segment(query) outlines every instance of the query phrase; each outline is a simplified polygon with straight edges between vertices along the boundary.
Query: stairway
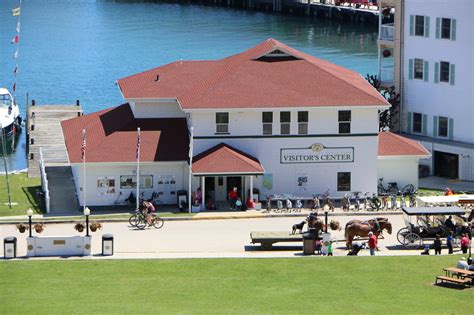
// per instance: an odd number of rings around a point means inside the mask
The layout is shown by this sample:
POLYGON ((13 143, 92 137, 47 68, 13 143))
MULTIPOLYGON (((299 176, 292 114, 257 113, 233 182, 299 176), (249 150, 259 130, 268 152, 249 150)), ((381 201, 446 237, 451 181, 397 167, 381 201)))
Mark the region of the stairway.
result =
POLYGON ((61 165, 59 166, 46 166, 45 170, 47 175, 50 198, 50 215, 65 214, 76 214, 80 210, 71 168, 69 165, 61 165))

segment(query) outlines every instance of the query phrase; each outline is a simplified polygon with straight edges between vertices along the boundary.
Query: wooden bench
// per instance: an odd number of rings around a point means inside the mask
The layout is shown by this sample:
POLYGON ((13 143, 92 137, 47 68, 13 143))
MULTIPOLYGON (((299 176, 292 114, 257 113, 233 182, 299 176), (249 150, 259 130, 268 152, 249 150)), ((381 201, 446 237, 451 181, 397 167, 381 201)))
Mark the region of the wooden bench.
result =
POLYGON ((447 282, 456 284, 461 285, 464 287, 466 286, 470 286, 471 284, 471 280, 469 279, 455 278, 447 276, 438 276, 437 275, 435 284, 438 284, 438 281, 441 281, 441 283, 445 283, 447 282))
POLYGON ((303 234, 295 234, 293 235, 287 231, 278 231, 274 232, 268 231, 270 232, 261 231, 263 232, 250 232, 251 243, 253 244, 260 243, 262 249, 267 250, 271 250, 273 245, 273 244, 281 242, 298 242, 302 243, 303 238, 303 234))

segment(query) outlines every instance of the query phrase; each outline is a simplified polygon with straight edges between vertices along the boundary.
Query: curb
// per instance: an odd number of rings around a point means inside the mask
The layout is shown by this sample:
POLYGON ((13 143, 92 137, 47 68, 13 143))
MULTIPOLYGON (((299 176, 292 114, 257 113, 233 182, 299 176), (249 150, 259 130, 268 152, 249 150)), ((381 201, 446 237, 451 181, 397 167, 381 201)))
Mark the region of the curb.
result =
MULTIPOLYGON (((163 221, 189 221, 212 220, 218 220, 251 219, 281 218, 296 217, 305 217, 310 213, 289 213, 287 214, 264 214, 224 215, 205 216, 179 217, 163 217, 163 221)), ((402 211, 371 211, 369 212, 334 212, 328 213, 328 217, 358 216, 373 216, 396 215, 401 215, 402 211)), ((57 219, 47 220, 35 218, 34 221, 40 221, 44 224, 55 224, 76 223, 84 220, 76 219, 57 219)), ((91 220, 103 223, 128 222, 128 219, 120 218, 115 219, 113 218, 94 219, 92 216, 91 220)), ((0 225, 12 225, 22 223, 29 223, 26 218, 23 220, 0 221, 0 225)), ((318 213, 318 217, 324 217, 324 214, 318 213)))

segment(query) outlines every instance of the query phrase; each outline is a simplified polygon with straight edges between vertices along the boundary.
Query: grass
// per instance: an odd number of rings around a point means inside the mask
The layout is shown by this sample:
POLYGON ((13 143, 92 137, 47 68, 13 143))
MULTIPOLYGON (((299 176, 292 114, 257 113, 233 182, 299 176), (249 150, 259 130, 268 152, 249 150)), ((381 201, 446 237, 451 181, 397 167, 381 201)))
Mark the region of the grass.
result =
POLYGON ((41 178, 28 178, 27 173, 20 173, 18 174, 10 174, 9 176, 10 189, 11 193, 12 209, 9 208, 8 203, 8 193, 5 174, 0 176, 0 216, 26 215, 27 209, 31 208, 36 213, 42 213, 40 200, 37 199, 35 191, 37 189, 41 189, 41 178))
POLYGON ((425 188, 420 187, 418 190, 418 194, 421 196, 443 196, 444 194, 444 190, 435 189, 425 188))
POLYGON ((173 260, 130 260, 22 261, 0 262, 0 280, 0 314, 27 313, 150 313, 255 314, 268 313, 363 314, 367 313, 408 314, 461 314, 470 308, 467 303, 474 295, 473 289, 460 290, 433 286, 435 276, 443 274, 442 268, 456 264, 459 256, 411 256, 407 257, 330 257, 291 259, 195 259, 173 260))

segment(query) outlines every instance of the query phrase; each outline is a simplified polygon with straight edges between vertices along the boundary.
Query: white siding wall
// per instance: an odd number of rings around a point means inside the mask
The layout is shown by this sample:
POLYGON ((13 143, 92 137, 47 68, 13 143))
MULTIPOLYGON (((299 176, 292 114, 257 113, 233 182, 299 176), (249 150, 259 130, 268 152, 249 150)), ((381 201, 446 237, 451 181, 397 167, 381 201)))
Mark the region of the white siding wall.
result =
POLYGON ((377 164, 377 172, 378 178, 383 178, 383 182, 386 187, 388 182, 397 182, 399 188, 402 189, 406 185, 410 184, 414 185, 417 190, 418 186, 418 158, 400 158, 396 159, 378 159, 377 164))
POLYGON ((474 116, 474 1, 467 0, 449 1, 431 1, 407 0, 404 19, 403 88, 404 124, 406 131, 407 125, 407 112, 417 112, 428 115, 427 126, 427 136, 433 136, 433 116, 442 116, 454 119, 453 140, 474 143, 474 128, 472 123, 474 116), (436 17, 456 19, 456 40, 436 39, 436 17), (455 85, 444 82, 434 83, 435 67, 435 62, 445 61, 455 64, 455 85), (430 16, 429 37, 410 36, 410 15, 430 16), (409 79, 409 59, 415 58, 423 59, 429 62, 428 81, 409 79))
MULTIPOLYGON (((257 111, 253 110, 241 111, 233 111, 229 112, 229 132, 232 136, 255 135, 262 135, 262 111, 268 110, 261 110, 257 111)), ((308 110, 309 113, 308 134, 338 134, 338 109, 322 108, 308 110)), ((352 114, 351 133, 378 133, 378 111, 375 109, 352 109, 352 114)), ((214 135, 216 131, 215 112, 209 111, 203 111, 199 112, 192 112, 192 120, 194 128, 194 134, 196 137, 201 136, 209 136, 214 135)), ((273 135, 280 135, 280 110, 273 110, 273 135)), ((291 110, 291 134, 298 134, 298 110, 291 110)))
POLYGON ((162 102, 136 102, 130 101, 131 108, 133 113, 136 118, 178 118, 185 117, 185 113, 181 109, 179 105, 176 101, 162 102))
POLYGON ((206 150, 219 143, 224 142, 259 159, 266 172, 273 175, 273 191, 262 191, 261 176, 254 181, 256 187, 261 189, 261 193, 292 193, 310 196, 314 193, 323 193, 329 189, 332 196, 342 196, 345 192, 337 192, 337 172, 351 172, 351 191, 376 192, 377 178, 377 136, 367 137, 322 137, 300 138, 269 138, 251 139, 247 138, 237 139, 210 139, 194 140, 194 155, 206 150), (280 164, 280 148, 306 148, 315 143, 320 143, 328 147, 354 147, 354 163, 328 163, 280 164), (305 193, 297 191, 297 174, 308 174, 308 189, 305 193))
MULTIPOLYGON (((86 193, 87 195, 86 204, 91 206, 110 205, 114 205, 114 203, 119 197, 121 191, 120 201, 126 199, 132 190, 136 195, 136 189, 120 189, 120 175, 136 175, 136 164, 132 163, 89 163, 86 167, 86 193), (97 177, 106 177, 115 179, 116 191, 115 195, 105 196, 99 196, 97 186, 97 177)), ((174 175, 176 182, 176 190, 187 190, 188 182, 188 172, 189 168, 187 164, 182 162, 164 163, 155 162, 157 163, 140 163, 140 175, 153 175, 153 188, 140 190, 145 192, 145 198, 149 198, 153 192, 158 190, 158 175, 174 175)), ((80 205, 83 206, 83 197, 82 193, 83 179, 83 171, 82 164, 73 164, 72 169, 80 205)), ((176 195, 165 195, 159 198, 165 203, 170 204, 176 203, 176 195)))

